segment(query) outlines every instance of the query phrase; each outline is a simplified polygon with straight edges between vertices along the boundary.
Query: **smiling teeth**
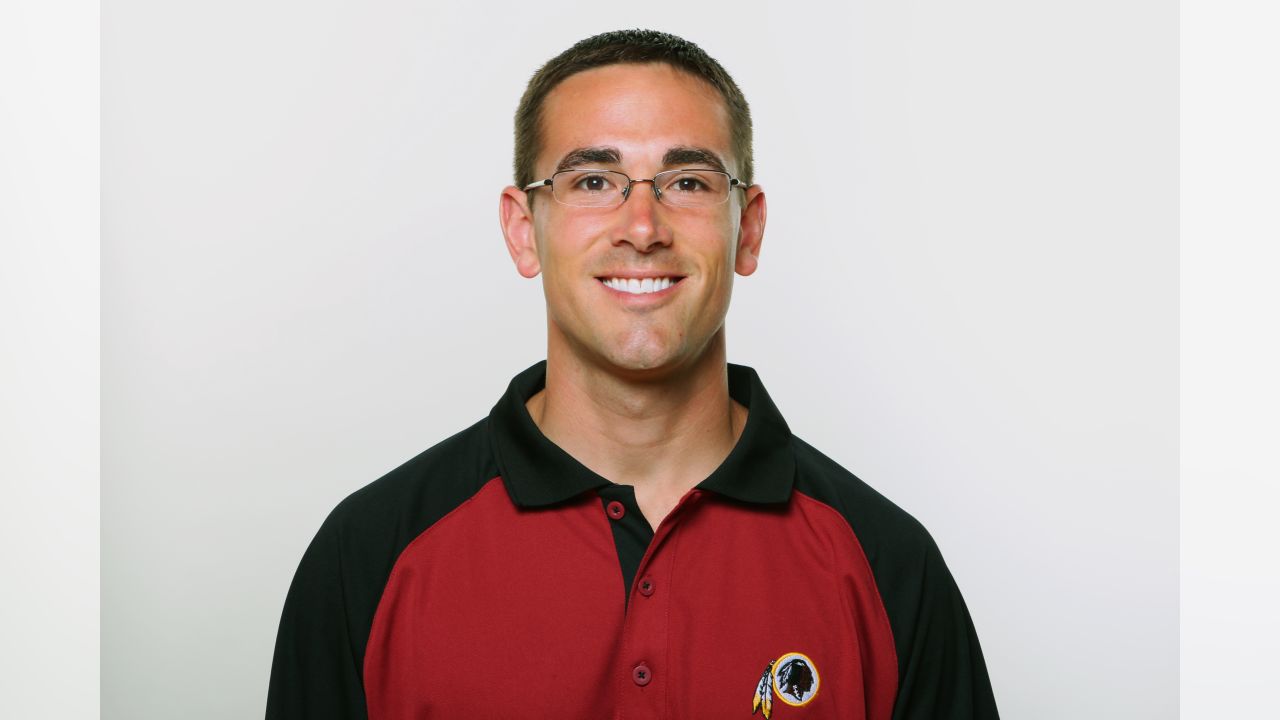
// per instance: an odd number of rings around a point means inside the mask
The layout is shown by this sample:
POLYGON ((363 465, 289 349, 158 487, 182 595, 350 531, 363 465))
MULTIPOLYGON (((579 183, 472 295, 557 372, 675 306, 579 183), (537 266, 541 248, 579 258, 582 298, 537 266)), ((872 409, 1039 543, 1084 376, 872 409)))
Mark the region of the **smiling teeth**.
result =
POLYGON ((645 294, 664 290, 676 282, 671 278, 647 278, 641 279, 607 278, 602 281, 610 288, 632 294, 645 294))

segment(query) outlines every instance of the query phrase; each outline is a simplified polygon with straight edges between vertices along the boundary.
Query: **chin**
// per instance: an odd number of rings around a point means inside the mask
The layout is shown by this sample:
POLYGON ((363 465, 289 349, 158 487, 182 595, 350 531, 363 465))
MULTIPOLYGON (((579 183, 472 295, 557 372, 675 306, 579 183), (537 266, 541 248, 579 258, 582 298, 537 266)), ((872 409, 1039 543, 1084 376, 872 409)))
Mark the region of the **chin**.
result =
POLYGON ((626 370, 640 372, 651 371, 672 365, 672 358, 667 353, 636 353, 614 352, 604 354, 609 362, 616 367, 626 370))
POLYGON ((641 341, 622 344, 603 349, 601 353, 611 364, 621 369, 638 372, 645 372, 678 366, 684 360, 683 353, 678 349, 663 343, 654 343, 650 337, 641 341))

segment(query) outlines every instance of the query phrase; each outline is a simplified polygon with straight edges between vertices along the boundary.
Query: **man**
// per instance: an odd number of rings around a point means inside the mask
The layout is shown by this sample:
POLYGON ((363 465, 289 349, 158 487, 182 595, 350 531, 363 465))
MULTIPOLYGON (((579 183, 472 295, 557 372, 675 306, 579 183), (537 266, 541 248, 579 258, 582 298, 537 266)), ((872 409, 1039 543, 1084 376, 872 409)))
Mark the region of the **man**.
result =
POLYGON ((516 116, 516 183, 501 193, 499 220, 519 274, 542 277, 548 320, 547 358, 517 375, 487 418, 424 452, 338 504, 304 555, 285 604, 271 677, 267 718, 824 718, 994 718, 997 714, 981 650, 964 603, 931 537, 915 520, 791 433, 753 369, 727 364, 724 326, 734 274, 749 275, 757 268, 766 217, 765 193, 752 180, 750 116, 742 93, 717 62, 685 40, 657 32, 625 31, 588 38, 546 64, 530 82, 516 116))

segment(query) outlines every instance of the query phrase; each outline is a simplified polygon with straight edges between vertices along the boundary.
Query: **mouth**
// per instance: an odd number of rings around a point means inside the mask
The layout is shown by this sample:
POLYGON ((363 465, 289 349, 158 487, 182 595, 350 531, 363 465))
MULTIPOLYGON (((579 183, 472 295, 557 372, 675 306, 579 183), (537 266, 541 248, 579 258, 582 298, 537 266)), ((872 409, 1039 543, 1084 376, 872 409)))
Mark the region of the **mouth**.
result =
POLYGON ((685 276, 674 276, 657 275, 648 277, 597 277, 596 279, 609 288, 619 292, 634 295, 643 295, 663 292, 673 287, 683 280, 685 276))

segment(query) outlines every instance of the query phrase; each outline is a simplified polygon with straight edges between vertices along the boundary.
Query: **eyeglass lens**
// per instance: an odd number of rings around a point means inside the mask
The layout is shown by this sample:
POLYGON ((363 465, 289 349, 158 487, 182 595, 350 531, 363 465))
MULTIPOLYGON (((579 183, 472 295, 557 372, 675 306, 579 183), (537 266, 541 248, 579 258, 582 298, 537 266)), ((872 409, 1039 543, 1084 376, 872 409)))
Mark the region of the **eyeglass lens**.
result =
MULTIPOLYGON (((635 190, 626 175, 613 171, 591 170, 574 170, 557 173, 553 178, 552 189, 556 199, 565 204, 584 207, 604 207, 618 205, 625 201, 628 186, 635 190)), ((704 207, 723 203, 729 195, 730 180, 727 174, 710 170, 685 169, 659 172, 653 180, 660 201, 670 205, 684 207, 704 207)))

